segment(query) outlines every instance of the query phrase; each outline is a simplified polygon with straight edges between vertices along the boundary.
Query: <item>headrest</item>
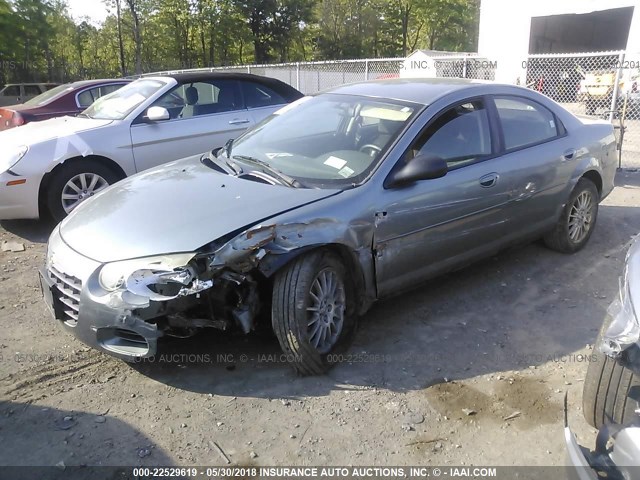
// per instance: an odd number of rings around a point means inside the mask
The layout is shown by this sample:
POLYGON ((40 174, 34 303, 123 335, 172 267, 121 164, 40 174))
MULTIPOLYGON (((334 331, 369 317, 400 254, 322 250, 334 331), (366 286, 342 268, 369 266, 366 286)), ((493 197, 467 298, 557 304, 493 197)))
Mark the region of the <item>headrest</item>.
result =
POLYGON ((188 105, 196 105, 199 99, 199 94, 197 88, 193 86, 189 86, 185 91, 186 101, 188 105))

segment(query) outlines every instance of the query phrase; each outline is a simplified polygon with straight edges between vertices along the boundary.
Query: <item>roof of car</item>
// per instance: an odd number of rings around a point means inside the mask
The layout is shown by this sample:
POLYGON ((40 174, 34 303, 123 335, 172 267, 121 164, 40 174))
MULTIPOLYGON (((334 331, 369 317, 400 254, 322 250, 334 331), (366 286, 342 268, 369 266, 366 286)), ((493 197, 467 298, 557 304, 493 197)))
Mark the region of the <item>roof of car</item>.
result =
POLYGON ((365 96, 393 99, 426 105, 430 104, 439 98, 455 91, 466 89, 482 85, 498 85, 493 82, 480 80, 449 78, 394 78, 349 84, 336 87, 325 92, 330 93, 365 96))
POLYGON ((74 82, 70 82, 69 85, 75 88, 81 88, 87 86, 103 84, 120 83, 129 83, 133 80, 129 79, 125 79, 119 78, 121 79, 105 79, 83 80, 74 82))
POLYGON ((27 86, 31 86, 50 85, 58 85, 60 84, 52 83, 38 83, 29 82, 27 83, 9 83, 4 85, 4 87, 13 86, 21 86, 19 85, 27 86))
POLYGON ((205 79, 219 79, 242 80, 249 80, 267 84, 276 82, 281 83, 280 81, 272 78, 245 73, 229 72, 185 72, 187 73, 163 74, 159 74, 156 76, 164 76, 173 78, 180 83, 184 83, 201 81, 205 79))

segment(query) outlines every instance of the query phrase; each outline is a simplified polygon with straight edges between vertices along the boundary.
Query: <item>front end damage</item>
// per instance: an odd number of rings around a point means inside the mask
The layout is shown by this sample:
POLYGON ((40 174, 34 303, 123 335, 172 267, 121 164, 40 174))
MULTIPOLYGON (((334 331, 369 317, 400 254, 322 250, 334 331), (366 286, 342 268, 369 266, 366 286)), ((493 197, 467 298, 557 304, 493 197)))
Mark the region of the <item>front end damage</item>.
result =
MULTIPOLYGON (((618 404, 615 408, 624 408, 627 402, 635 402, 635 411, 631 420, 622 425, 615 423, 610 417, 598 432, 595 449, 591 451, 579 445, 569 427, 567 417, 567 400, 565 395, 565 440, 568 458, 569 477, 581 480, 595 480, 599 478, 608 478, 614 480, 628 480, 640 478, 640 399, 633 389, 628 392, 623 405, 618 404)), ((608 308, 601 340, 594 348, 612 359, 621 366, 640 376, 640 323, 635 309, 640 299, 640 241, 636 240, 627 253, 625 271, 620 283, 619 295, 608 308)), ((623 373, 615 374, 610 368, 600 381, 607 382, 612 390, 617 388, 623 373)), ((600 408, 606 409, 612 398, 608 397, 600 399, 600 408)))
POLYGON ((256 226, 239 233, 235 232, 205 246, 193 253, 179 253, 99 265, 79 280, 74 293, 62 279, 74 277, 73 268, 79 263, 77 259, 65 260, 60 236, 52 235, 43 287, 53 292, 52 310, 65 327, 87 344, 129 362, 156 355, 158 338, 165 336, 186 338, 203 329, 234 330, 247 334, 256 329, 259 319, 270 320, 271 276, 286 262, 311 248, 322 246, 333 232, 328 223, 338 224, 333 220, 318 220, 312 223, 256 226), (75 303, 74 319, 64 314, 68 299, 75 303))
POLYGON ((633 371, 636 375, 640 375, 640 324, 637 314, 637 307, 640 303, 640 241, 636 240, 629 250, 626 259, 626 265, 624 275, 620 283, 619 296, 609 307, 607 312, 610 322, 603 335, 601 344, 596 346, 601 352, 614 359, 623 366, 633 371))

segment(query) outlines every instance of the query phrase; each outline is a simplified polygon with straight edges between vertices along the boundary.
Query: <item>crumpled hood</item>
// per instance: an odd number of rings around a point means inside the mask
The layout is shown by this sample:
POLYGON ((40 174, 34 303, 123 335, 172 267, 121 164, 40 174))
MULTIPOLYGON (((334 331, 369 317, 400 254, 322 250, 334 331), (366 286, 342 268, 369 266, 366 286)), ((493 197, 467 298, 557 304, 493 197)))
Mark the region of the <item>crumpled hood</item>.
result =
POLYGON ((112 120, 101 120, 66 116, 51 119, 39 122, 32 122, 18 128, 13 128, 0 133, 0 144, 4 148, 11 147, 28 146, 57 138, 68 137, 84 131, 103 127, 112 123, 112 120))
POLYGON ((227 234, 300 206, 337 194, 339 190, 296 189, 259 183, 222 174, 202 164, 197 156, 166 164, 130 177, 114 185, 78 207, 60 226, 61 236, 68 245, 82 255, 103 263, 154 255, 193 251, 227 234))

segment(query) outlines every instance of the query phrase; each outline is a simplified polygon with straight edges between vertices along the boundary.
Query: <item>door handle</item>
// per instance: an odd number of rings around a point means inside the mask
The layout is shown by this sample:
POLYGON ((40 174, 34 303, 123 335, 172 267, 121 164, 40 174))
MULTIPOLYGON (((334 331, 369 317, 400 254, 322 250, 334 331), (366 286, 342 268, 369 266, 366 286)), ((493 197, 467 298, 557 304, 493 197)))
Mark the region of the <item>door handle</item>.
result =
POLYGON ((480 178, 479 182, 482 187, 484 188, 488 188, 492 187, 496 185, 499 178, 499 175, 495 173, 491 173, 484 176, 480 178))
POLYGON ((236 119, 229 121, 229 124, 232 125, 238 125, 250 123, 250 120, 246 119, 236 119))
POLYGON ((575 149, 570 149, 566 151, 565 151, 563 155, 563 156, 565 160, 569 160, 573 159, 576 154, 577 153, 575 149))

